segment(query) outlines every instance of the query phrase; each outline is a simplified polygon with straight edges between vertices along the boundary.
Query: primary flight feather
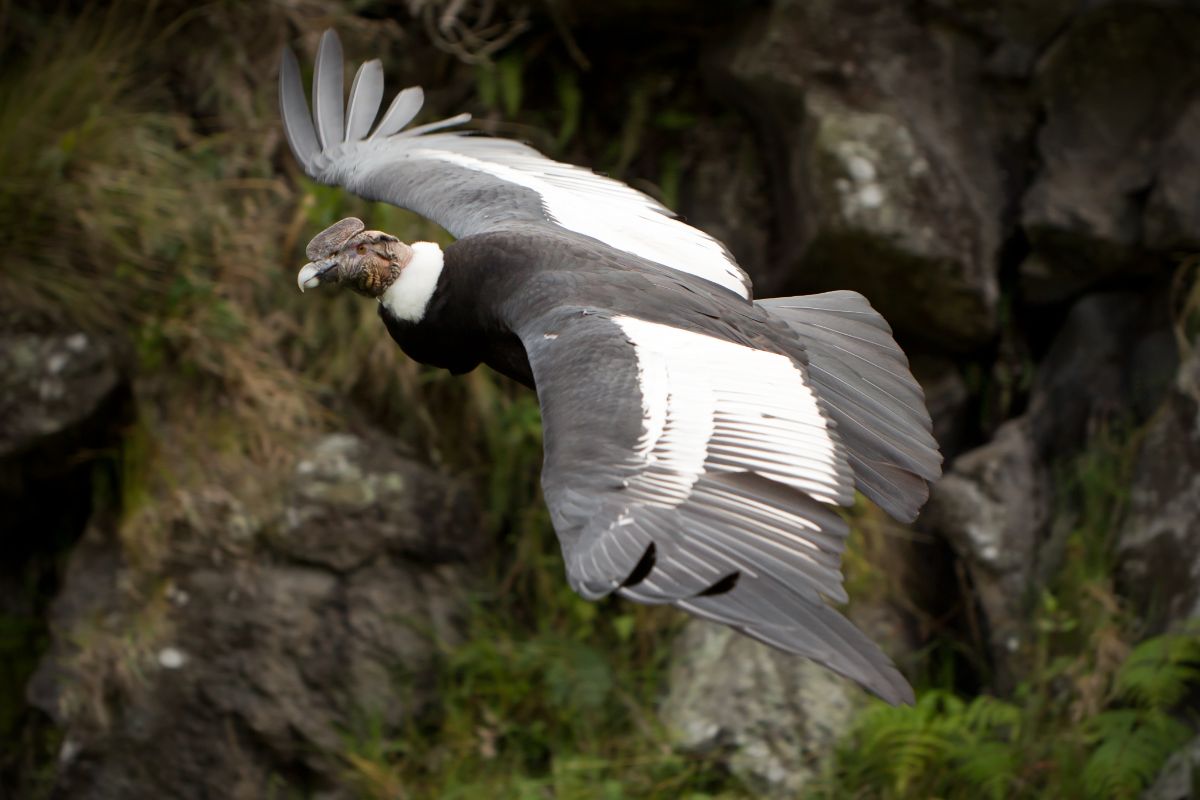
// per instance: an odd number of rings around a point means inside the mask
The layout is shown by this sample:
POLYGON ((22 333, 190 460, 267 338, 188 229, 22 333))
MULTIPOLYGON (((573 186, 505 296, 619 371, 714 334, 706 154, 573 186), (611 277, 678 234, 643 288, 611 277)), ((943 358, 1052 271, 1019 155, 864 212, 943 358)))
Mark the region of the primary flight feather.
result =
POLYGON ((856 488, 901 521, 914 519, 941 465, 923 395, 885 321, 855 292, 752 301, 749 278, 720 242, 681 221, 652 198, 610 178, 548 159, 524 144, 453 130, 467 115, 404 130, 423 104, 420 88, 400 91, 372 132, 384 92, 379 61, 362 65, 343 106, 342 48, 335 32, 326 31, 318 48, 310 114, 296 57, 285 49, 280 70, 281 110, 288 142, 306 173, 314 179, 421 213, 458 237, 454 244, 406 243, 350 217, 314 237, 297 280, 301 289, 335 283, 377 300, 387 331, 410 358, 460 374, 483 363, 537 391, 544 427, 543 487, 572 588, 591 600, 614 593, 642 603, 665 603, 725 624, 775 647, 813 659, 891 702, 912 702, 912 690, 885 654, 830 605, 846 600, 839 564, 848 527, 835 508, 851 504, 856 488))

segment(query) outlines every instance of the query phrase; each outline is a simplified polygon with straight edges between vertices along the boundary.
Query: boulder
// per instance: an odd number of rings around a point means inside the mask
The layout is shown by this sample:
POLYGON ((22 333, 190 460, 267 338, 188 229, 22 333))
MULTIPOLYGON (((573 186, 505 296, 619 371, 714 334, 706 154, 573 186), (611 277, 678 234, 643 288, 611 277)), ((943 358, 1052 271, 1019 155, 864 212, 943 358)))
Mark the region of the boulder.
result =
MULTIPOLYGON (((1183 7, 1113 4, 1080 16, 1053 45, 1039 64, 1036 87, 1046 116, 1036 140, 1041 169, 1022 201, 1021 221, 1037 254, 1021 268, 1022 289, 1033 302, 1060 301, 1115 275, 1164 273, 1168 262, 1143 251, 1143 214, 1149 213, 1159 241, 1168 241, 1180 233, 1174 214, 1196 208, 1195 185, 1186 183, 1188 170, 1196 170, 1194 143, 1177 139, 1173 150, 1167 142, 1175 131, 1195 131, 1180 122, 1200 92, 1200 11, 1183 7), (1162 169, 1168 185, 1157 189, 1154 210, 1146 212, 1147 199, 1162 169)), ((1197 223, 1187 219, 1178 224, 1193 228, 1197 223)))
MULTIPOLYGON (((29 456, 34 455, 36 472, 43 472, 42 464, 58 464, 63 454, 78 446, 88 430, 103 416, 105 407, 113 398, 120 384, 120 376, 111 351, 104 342, 81 332, 51 335, 9 333, 0 336, 0 466, 22 458, 29 468, 29 456)), ((0 485, 20 480, 20 475, 8 475, 0 485)))
POLYGON ((452 533, 470 529, 475 521, 464 516, 471 506, 465 485, 447 481, 445 477, 426 470, 413 469, 412 462, 398 458, 390 448, 378 448, 351 434, 332 434, 321 441, 299 462, 287 497, 282 525, 270 536, 271 547, 292 561, 312 564, 338 572, 348 572, 388 553, 420 562, 463 561, 478 553, 480 542, 477 536, 457 536, 452 533))
POLYGON ((686 221, 710 234, 726 245, 739 263, 757 284, 771 273, 769 225, 772 209, 761 160, 753 141, 734 125, 705 122, 689 134, 687 159, 683 169, 688 178, 681 192, 679 210, 686 221))
POLYGON ((923 28, 902 5, 890 4, 783 1, 773 4, 741 37, 717 71, 732 101, 740 104, 763 133, 762 148, 770 168, 778 269, 764 280, 760 294, 788 294, 848 287, 863 292, 904 337, 924 340, 946 350, 966 351, 989 340, 996 330, 999 295, 997 274, 1006 203, 1001 161, 1005 124, 979 124, 1000 114, 978 82, 978 52, 967 40, 940 29, 923 28))
POLYGON ((1164 292, 1130 292, 1091 293, 1071 305, 1061 326, 1037 368, 1030 393, 1028 414, 1039 451, 1046 461, 1068 457, 1083 445, 1090 433, 1102 427, 1135 425, 1146 419, 1159 406, 1174 377, 1177 361, 1175 340, 1171 330, 1168 301, 1164 292))
POLYGON ((29 686, 30 701, 53 716, 66 733, 56 781, 56 796, 67 798, 204 797, 217 785, 230 798, 258 798, 272 791, 338 791, 347 737, 366 723, 393 730, 433 702, 438 648, 456 640, 466 592, 475 574, 470 561, 484 546, 480 523, 460 485, 403 456, 388 439, 334 435, 317 442, 299 462, 274 512, 248 513, 236 490, 199 492, 223 501, 194 503, 170 523, 172 541, 213 542, 213 530, 189 527, 206 524, 231 530, 232 546, 185 548, 171 553, 161 581, 147 587, 123 562, 121 546, 111 526, 96 523, 73 552, 63 588, 51 614, 52 647, 29 686))
POLYGON ((1134 481, 1128 509, 1117 543, 1118 564, 1121 589, 1149 616, 1151 628, 1160 629, 1200 616, 1200 350, 1193 349, 1181 366, 1176 385, 1143 434, 1133 471, 1134 481))
POLYGON ((1195 789, 1200 783, 1200 736, 1199 735, 1169 758, 1167 762, 1160 770, 1155 780, 1141 795, 1141 800, 1193 800, 1195 789))
POLYGON ((1028 607, 1037 567, 1039 550, 1045 536, 1051 513, 1048 472, 1039 459, 1029 419, 1022 417, 1003 424, 990 442, 959 457, 941 481, 933 487, 929 503, 922 517, 922 525, 946 539, 967 567, 983 619, 984 631, 996 670, 997 684, 1008 689, 1016 678, 1017 663, 1030 644, 1027 634, 1028 607))
POLYGON ((928 0, 928 5, 946 21, 969 30, 986 43, 987 67, 991 74, 1007 78, 1025 78, 1032 72, 1038 56, 1079 10, 1079 4, 1073 0, 1001 0, 928 0))
POLYGON ((701 620, 690 620, 675 643, 666 697, 660 708, 660 717, 678 748, 687 752, 722 752, 730 770, 747 784, 757 797, 793 797, 820 774, 823 760, 831 754, 838 739, 848 731, 856 713, 867 701, 867 694, 851 682, 810 661, 789 655, 754 641, 726 627, 701 620))
POLYGON ((970 413, 971 395, 961 370, 952 360, 940 357, 916 354, 910 360, 911 368, 924 393, 926 402, 933 424, 933 435, 947 464, 962 451, 971 424, 970 413))
MULTIPOLYGON (((82 535, 92 508, 97 461, 110 457, 115 450, 127 390, 112 352, 105 342, 81 332, 0 333, 0 631, 0 741, 12 743, 15 751, 21 727, 35 716, 22 701, 25 684, 45 647, 44 615, 68 548, 82 535)), ((11 786, 5 770, 11 762, 0 756, 0 785, 11 786)))
POLYGON ((1200 91, 1197 91, 1177 120, 1174 131, 1159 149, 1156 177, 1146 204, 1143 225, 1146 247, 1166 252, 1181 250, 1200 250, 1200 138, 1195 134, 1200 128, 1200 91))

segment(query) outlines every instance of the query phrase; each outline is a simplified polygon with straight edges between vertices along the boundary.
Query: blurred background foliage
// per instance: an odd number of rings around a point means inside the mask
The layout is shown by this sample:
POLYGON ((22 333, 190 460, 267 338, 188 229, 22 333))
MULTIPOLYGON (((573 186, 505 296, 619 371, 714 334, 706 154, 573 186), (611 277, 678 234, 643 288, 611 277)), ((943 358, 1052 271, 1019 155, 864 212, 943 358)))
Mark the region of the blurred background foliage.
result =
MULTIPOLYGON (((615 3, 585 40, 557 4, 492 7, 488 25, 444 25, 456 3, 304 0, 289 2, 24 3, 0 1, 0 239, 0 330, 28 334, 81 331, 112 349, 127 394, 99 447, 71 455, 88 472, 84 505, 32 517, 33 499, 4 520, 37 529, 36 545, 7 543, 5 578, 22 600, 0 616, 0 797, 53 797, 73 745, 61 725, 26 703, 26 687, 49 643, 49 608, 86 519, 106 521, 120 545, 123 615, 75 632, 75 674, 88 676, 63 690, 63 715, 103 729, 147 683, 146 668, 172 626, 170 570, 201 487, 226 485, 253 514, 273 507, 297 460, 316 437, 334 431, 386 434, 435 471, 469 478, 494 548, 470 597, 459 641, 438 645, 435 709, 394 724, 370 707, 343 718, 333 774, 282 774, 261 796, 314 796, 330 783, 356 797, 669 798, 749 797, 758 791, 730 771, 721 753, 673 749, 658 714, 680 616, 621 602, 586 603, 569 591, 538 487, 541 435, 535 396, 482 369, 459 380, 408 362, 385 335, 372 305, 350 295, 298 295, 293 280, 309 236, 350 214, 406 240, 451 241, 443 231, 405 211, 369 203, 302 178, 281 140, 274 85, 278 48, 300 41, 306 71, 318 30, 336 26, 356 56, 383 55, 391 85, 424 84, 432 113, 472 110, 482 130, 525 139, 554 157, 588 164, 681 207, 701 158, 688 139, 715 118, 742 130, 737 111, 706 96, 692 49, 719 37, 726 18, 768 6, 745 1, 717 11, 663 3, 652 32, 671 20, 677 35, 612 34, 626 4, 615 3)), ((901 664, 917 684, 919 701, 912 709, 866 704, 804 792, 819 798, 1138 797, 1170 755, 1192 737, 1200 642, 1188 629, 1155 630, 1118 590, 1116 536, 1124 523, 1144 421, 1132 420, 1094 430, 1079 453, 1057 459, 1051 528, 1060 532, 1062 555, 1031 590, 1029 656, 1013 681, 997 679, 987 643, 962 607, 939 619, 897 574, 896 552, 911 545, 934 561, 948 557, 925 533, 899 530, 862 505, 849 512, 855 531, 845 565, 854 604, 901 607, 921 635, 901 664)), ((1028 324, 1035 342, 1046 322, 1014 308, 1015 283, 1006 274, 999 335, 955 358, 971 397, 965 444, 979 444, 1026 406, 1037 347, 1014 346, 1010 333, 1028 324)), ((1173 262, 1179 285, 1173 328, 1185 359, 1196 341, 1200 299, 1186 254, 1173 262)), ((770 157, 749 145, 724 153, 749 173, 770 157)), ((397 693, 405 692, 404 664, 395 664, 397 693)))

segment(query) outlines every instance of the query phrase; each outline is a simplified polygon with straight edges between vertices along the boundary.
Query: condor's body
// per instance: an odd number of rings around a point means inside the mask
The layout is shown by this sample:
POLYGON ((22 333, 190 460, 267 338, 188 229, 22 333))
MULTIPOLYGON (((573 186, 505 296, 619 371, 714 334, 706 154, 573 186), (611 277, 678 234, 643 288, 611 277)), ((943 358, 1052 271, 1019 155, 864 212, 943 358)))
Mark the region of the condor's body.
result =
POLYGON ((542 484, 572 587, 589 599, 614 593, 638 602, 671 604, 832 668, 893 703, 911 701, 912 690, 884 653, 828 604, 846 600, 839 564, 848 526, 835 510, 852 502, 856 488, 899 520, 913 520, 939 473, 940 461, 923 395, 887 325, 862 296, 849 292, 753 301, 748 277, 721 243, 681 221, 651 198, 616 181, 549 159, 520 143, 450 131, 464 116, 405 130, 421 106, 420 89, 403 90, 371 131, 383 93, 381 66, 370 61, 359 70, 343 110, 341 44, 327 31, 317 57, 310 117, 294 56, 287 50, 281 69, 281 105, 289 144, 312 178, 425 214, 459 238, 444 249, 427 241, 408 244, 350 217, 314 237, 297 280, 301 289, 335 283, 376 299, 388 332, 410 358, 460 374, 483 363, 537 391, 546 436, 542 484))

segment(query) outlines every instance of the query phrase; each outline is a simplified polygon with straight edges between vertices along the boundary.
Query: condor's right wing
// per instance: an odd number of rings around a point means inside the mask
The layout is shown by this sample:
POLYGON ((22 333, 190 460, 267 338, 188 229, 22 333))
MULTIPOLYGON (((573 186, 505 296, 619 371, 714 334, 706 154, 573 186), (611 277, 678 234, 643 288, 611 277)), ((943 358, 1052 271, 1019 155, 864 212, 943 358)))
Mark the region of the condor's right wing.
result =
POLYGON ((362 65, 353 82, 348 105, 343 109, 342 46, 332 29, 323 34, 317 55, 310 115, 295 54, 285 49, 280 68, 280 101, 286 136, 296 158, 310 177, 323 183, 342 186, 368 199, 388 202, 416 212, 436 222, 456 237, 515 228, 534 232, 548 226, 592 238, 614 249, 715 283, 743 298, 750 297, 750 280, 722 243, 685 223, 652 198, 616 180, 597 175, 587 169, 551 160, 523 143, 447 129, 469 120, 466 114, 404 130, 424 103, 422 89, 414 87, 399 92, 373 131, 371 127, 383 96, 383 71, 378 59, 362 65))
POLYGON ((826 601, 845 602, 840 562, 848 527, 833 508, 853 500, 853 476, 842 447, 802 365, 788 357, 680 327, 592 310, 562 308, 525 322, 519 331, 530 361, 542 410, 545 445, 543 486, 573 589, 591 599, 614 593, 639 602, 671 604, 703 618, 718 621, 783 650, 804 656, 854 680, 891 703, 912 702, 912 689, 883 652, 826 601))

